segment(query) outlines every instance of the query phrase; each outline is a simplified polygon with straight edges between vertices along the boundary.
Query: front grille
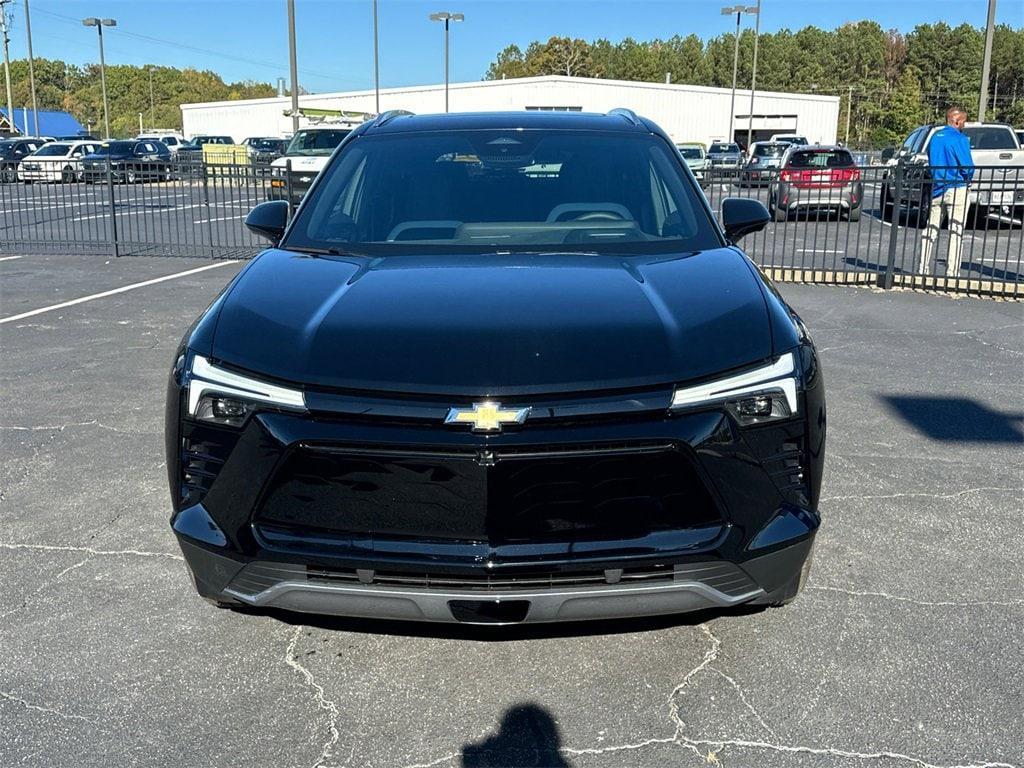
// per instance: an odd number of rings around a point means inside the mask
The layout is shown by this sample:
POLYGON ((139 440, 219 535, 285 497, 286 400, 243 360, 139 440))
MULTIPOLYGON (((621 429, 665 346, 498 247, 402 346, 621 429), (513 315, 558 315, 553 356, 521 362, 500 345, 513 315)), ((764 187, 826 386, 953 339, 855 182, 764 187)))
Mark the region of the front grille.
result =
POLYGON ((520 590, 539 591, 556 589, 621 585, 652 585, 694 581, 703 583, 725 594, 735 596, 748 593, 757 587, 736 564, 722 561, 705 561, 672 565, 662 564, 615 570, 588 570, 561 572, 527 571, 511 575, 487 573, 454 575, 437 573, 360 570, 332 568, 285 563, 255 562, 248 565, 237 574, 229 586, 231 590, 249 596, 254 596, 280 583, 289 582, 330 585, 357 585, 479 593, 496 593, 520 590))
POLYGON ((280 528, 426 540, 484 542, 497 546, 516 543, 601 541, 642 538, 653 533, 698 528, 721 522, 721 515, 688 454, 667 443, 516 447, 476 451, 302 445, 285 460, 272 481, 255 521, 280 528))

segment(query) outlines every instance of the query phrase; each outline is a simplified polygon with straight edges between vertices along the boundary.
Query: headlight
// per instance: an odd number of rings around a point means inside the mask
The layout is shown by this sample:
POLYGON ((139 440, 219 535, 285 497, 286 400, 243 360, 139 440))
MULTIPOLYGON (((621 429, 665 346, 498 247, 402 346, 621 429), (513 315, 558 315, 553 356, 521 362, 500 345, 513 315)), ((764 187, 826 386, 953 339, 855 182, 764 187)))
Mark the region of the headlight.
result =
POLYGON ((232 426, 241 426, 259 403, 277 408, 293 410, 306 410, 303 392, 275 385, 235 373, 215 366, 207 358, 197 355, 193 359, 188 379, 187 414, 199 420, 232 426))
POLYGON ((772 364, 745 373, 703 384, 677 389, 674 394, 671 407, 674 410, 705 407, 714 404, 723 404, 742 426, 747 426, 787 418, 798 412, 796 360, 794 353, 786 353, 772 364))

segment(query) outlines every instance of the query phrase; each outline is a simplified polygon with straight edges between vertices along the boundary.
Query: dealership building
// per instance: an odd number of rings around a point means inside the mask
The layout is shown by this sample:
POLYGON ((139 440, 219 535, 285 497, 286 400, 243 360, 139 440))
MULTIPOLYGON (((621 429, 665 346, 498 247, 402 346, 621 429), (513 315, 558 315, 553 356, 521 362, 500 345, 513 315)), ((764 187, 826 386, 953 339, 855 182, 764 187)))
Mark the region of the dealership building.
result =
MULTIPOLYGON (((627 107, 659 124, 676 141, 708 142, 728 137, 732 90, 691 85, 552 76, 454 83, 448 87, 451 112, 522 110, 606 112, 615 107, 627 107)), ((290 136, 293 120, 285 114, 291 108, 290 97, 185 104, 181 105, 184 135, 228 134, 238 141, 251 136, 290 136)), ((824 95, 755 91, 752 111, 754 140, 767 139, 772 133, 800 133, 813 143, 835 143, 839 110, 839 97, 824 95)), ((444 112, 444 84, 381 89, 380 110, 404 109, 418 114, 444 112)), ((370 90, 302 95, 299 99, 300 109, 321 109, 371 113, 375 110, 375 93, 370 90)), ((750 121, 750 90, 737 90, 734 108, 734 137, 744 143, 750 121)), ((300 126, 309 121, 303 116, 300 126)))

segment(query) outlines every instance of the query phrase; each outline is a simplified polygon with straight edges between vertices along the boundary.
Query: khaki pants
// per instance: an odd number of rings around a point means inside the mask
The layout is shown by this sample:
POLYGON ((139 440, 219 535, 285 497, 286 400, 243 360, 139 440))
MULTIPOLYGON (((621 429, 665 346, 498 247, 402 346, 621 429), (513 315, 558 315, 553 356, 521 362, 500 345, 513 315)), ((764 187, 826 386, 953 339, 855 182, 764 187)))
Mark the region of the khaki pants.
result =
POLYGON ((961 265, 963 232, 968 206, 968 187, 957 187, 945 191, 941 196, 932 198, 928 223, 922 238, 921 256, 919 270, 920 274, 930 274, 929 265, 940 232, 942 216, 946 213, 949 231, 946 264, 946 277, 959 277, 961 265))

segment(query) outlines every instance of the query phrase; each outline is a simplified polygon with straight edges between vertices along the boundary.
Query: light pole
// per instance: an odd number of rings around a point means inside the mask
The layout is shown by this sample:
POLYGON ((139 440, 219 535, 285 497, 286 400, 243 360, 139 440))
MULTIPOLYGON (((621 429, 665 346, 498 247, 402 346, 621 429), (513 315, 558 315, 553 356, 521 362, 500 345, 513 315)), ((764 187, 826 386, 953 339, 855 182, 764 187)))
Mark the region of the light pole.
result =
POLYGON ((293 135, 299 130, 298 95, 297 64, 295 24, 295 11, 294 0, 288 0, 287 4, 288 22, 289 51, 291 86, 291 110, 293 135))
POLYGON ((982 75, 979 98, 978 121, 984 123, 988 97, 988 87, 994 31, 996 4, 996 0, 989 0, 982 75))
POLYGON ((34 61, 30 20, 29 0, 25 0, 25 17, 27 41, 27 52, 29 69, 30 89, 32 105, 34 126, 34 131, 33 135, 38 137, 40 135, 39 126, 37 101, 34 74, 34 61))
POLYGON ((848 89, 848 95, 847 112, 845 124, 845 135, 844 142, 845 146, 849 147, 849 143, 850 125, 852 109, 852 95, 855 86, 849 84, 848 89))
POLYGON ((379 67, 378 36, 378 7, 377 0, 373 0, 372 6, 373 10, 373 39, 374 61, 375 104, 375 110, 378 115, 380 114, 380 90, 379 67))
POLYGON ((100 62, 100 69, 105 131, 105 138, 110 140, 110 131, 109 114, 106 85, 105 82, 105 64, 102 27, 106 26, 111 27, 116 26, 116 20, 107 18, 102 19, 93 17, 82 20, 83 25, 89 27, 96 27, 98 34, 100 62))
POLYGON ((444 21, 444 62, 445 84, 445 113, 449 112, 449 31, 451 22, 459 22, 464 20, 464 16, 462 13, 438 12, 429 15, 430 21, 444 21))
POLYGON ((721 9, 722 15, 730 16, 736 14, 736 26, 734 50, 734 60, 732 82, 732 90, 730 106, 728 142, 734 142, 734 136, 735 100, 736 93, 738 62, 740 29, 741 17, 743 13, 751 13, 756 12, 757 8, 738 5, 730 7, 725 7, 721 9))
POLYGON ((752 70, 750 101, 748 120, 747 145, 748 151, 752 142, 752 128, 754 112, 754 102, 756 82, 758 54, 759 32, 761 0, 757 0, 757 4, 752 13, 756 16, 754 46, 752 70))
POLYGON ((15 133, 10 71, 9 48, 9 41, 6 10, 6 4, 7 0, 0 0, 0 32, 2 32, 3 40, 4 65, 7 105, 7 117, 12 134, 15 133))

